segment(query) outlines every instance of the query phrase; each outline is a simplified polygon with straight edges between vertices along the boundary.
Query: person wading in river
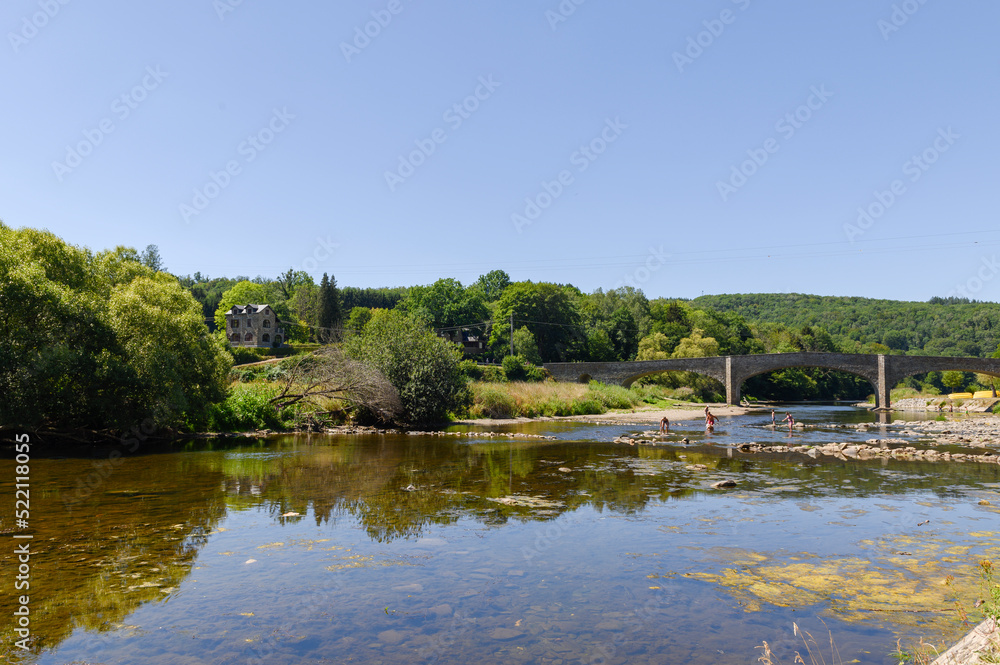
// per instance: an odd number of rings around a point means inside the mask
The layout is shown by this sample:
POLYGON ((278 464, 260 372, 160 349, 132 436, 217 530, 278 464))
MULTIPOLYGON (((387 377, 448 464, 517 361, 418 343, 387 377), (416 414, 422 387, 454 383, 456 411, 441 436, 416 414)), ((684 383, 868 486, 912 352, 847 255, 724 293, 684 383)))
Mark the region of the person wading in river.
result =
POLYGON ((786 412, 786 416, 783 422, 787 421, 788 423, 789 429, 790 434, 794 425, 794 419, 791 415, 791 414, 786 412))

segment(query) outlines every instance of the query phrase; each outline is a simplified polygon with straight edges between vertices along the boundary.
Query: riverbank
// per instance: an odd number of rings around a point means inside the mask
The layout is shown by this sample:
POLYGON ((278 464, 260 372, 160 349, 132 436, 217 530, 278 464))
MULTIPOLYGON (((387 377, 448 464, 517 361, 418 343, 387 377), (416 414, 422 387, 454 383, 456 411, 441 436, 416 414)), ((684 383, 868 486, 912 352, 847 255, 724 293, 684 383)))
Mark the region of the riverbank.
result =
POLYGON ((511 418, 466 418, 456 420, 451 424, 479 426, 491 426, 553 421, 572 421, 599 424, 603 423, 618 424, 658 424, 662 418, 667 417, 672 424, 687 420, 704 420, 704 407, 708 406, 714 415, 724 417, 743 415, 750 412, 763 410, 715 403, 709 404, 687 403, 679 403, 666 408, 654 406, 624 410, 614 410, 596 414, 587 414, 564 416, 517 417, 511 418))
POLYGON ((928 397, 914 397, 898 399, 891 402, 891 410, 906 411, 917 411, 947 413, 981 413, 992 412, 996 405, 1000 403, 1000 399, 996 398, 964 399, 950 399, 946 396, 930 396, 928 397))

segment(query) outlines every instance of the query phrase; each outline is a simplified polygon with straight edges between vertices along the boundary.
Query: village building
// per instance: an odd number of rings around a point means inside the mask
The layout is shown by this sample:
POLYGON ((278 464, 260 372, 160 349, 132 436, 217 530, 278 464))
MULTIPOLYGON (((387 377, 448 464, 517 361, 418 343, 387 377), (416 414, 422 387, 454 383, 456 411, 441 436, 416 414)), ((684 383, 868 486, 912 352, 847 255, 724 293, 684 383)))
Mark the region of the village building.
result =
POLYGON ((439 336, 461 346, 466 356, 473 356, 486 352, 486 337, 469 329, 456 330, 439 332, 439 336))
POLYGON ((248 304, 241 306, 233 306, 226 314, 226 335, 232 347, 278 348, 284 345, 286 337, 283 329, 279 325, 278 316, 268 304, 248 304))

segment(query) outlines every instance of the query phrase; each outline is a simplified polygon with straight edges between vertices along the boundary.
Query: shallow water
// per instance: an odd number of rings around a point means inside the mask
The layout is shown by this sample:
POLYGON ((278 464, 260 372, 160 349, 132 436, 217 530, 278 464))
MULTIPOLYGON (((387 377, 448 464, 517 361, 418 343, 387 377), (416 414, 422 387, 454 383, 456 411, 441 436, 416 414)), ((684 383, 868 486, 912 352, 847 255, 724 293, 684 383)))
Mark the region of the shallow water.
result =
MULTIPOLYGON (((610 444, 615 437, 651 430, 651 424, 598 425, 551 421, 498 429, 555 436, 555 441, 474 436, 286 436, 263 440, 194 441, 175 452, 140 450, 99 481, 101 457, 32 460, 32 627, 37 647, 29 654, 12 647, 10 594, 1 596, 2 653, 13 662, 203 664, 268 663, 577 663, 752 663, 765 639, 784 663, 804 647, 792 632, 793 621, 813 634, 830 663, 829 629, 843 662, 888 663, 897 637, 943 645, 966 632, 953 610, 956 597, 972 608, 977 561, 1000 556, 1000 465, 819 460, 789 455, 748 455, 732 448, 739 443, 819 443, 900 437, 898 424, 858 432, 826 425, 873 421, 874 415, 851 407, 793 407, 796 418, 816 427, 794 432, 766 429, 770 416, 725 417, 711 436, 696 422, 672 423, 673 436, 652 447, 610 444), (714 490, 710 484, 728 478, 738 483, 732 490, 714 490)), ((13 465, 9 455, 0 466, 3 496, 12 496, 13 465)), ((2 552, 5 574, 13 575, 12 546, 2 552)), ((7 501, 1 512, 8 532, 13 501, 7 501)))

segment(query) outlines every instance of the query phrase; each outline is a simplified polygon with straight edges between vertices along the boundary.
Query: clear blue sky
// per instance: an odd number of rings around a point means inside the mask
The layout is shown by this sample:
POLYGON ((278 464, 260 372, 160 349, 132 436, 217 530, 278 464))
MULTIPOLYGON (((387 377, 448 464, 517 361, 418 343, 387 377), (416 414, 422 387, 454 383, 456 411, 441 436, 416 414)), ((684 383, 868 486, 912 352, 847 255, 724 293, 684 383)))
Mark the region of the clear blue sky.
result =
POLYGON ((335 274, 340 286, 412 285, 452 276, 467 284, 490 269, 504 269, 514 278, 574 283, 587 292, 633 280, 651 297, 746 292, 797 292, 920 300, 965 289, 972 298, 1000 300, 998 207, 1000 143, 1000 5, 994 0, 919 0, 611 2, 607 0, 442 3, 416 0, 275 3, 256 0, 183 0, 170 3, 88 3, 81 0, 7 0, 0 11, 5 36, 0 55, 5 98, 0 148, 0 217, 7 225, 46 228, 73 243, 96 249, 157 244, 170 272, 274 276, 291 266, 335 274), (859 224, 859 206, 874 214, 859 224))

